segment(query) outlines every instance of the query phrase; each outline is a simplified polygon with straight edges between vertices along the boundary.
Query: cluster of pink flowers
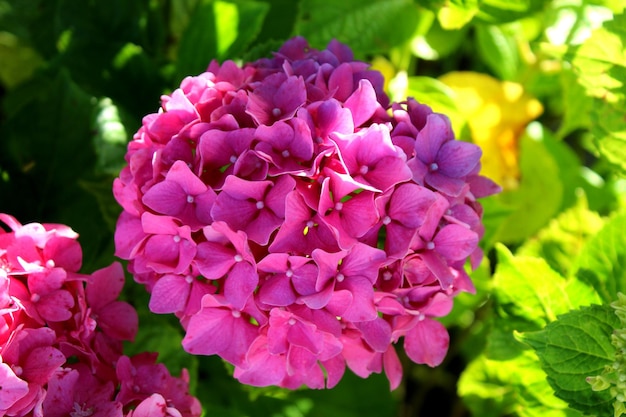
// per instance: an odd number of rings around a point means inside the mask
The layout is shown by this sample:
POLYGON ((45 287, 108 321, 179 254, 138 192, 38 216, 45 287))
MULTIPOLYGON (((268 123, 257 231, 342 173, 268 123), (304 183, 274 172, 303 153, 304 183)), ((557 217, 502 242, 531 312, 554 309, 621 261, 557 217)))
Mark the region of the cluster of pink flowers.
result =
POLYGON ((126 166, 114 183, 114 195, 123 209, 116 228, 116 255, 129 261, 130 272, 151 294, 149 306, 154 313, 175 313, 186 332, 182 345, 190 354, 218 355, 235 366, 234 376, 243 383, 259 386, 330 388, 338 383, 347 367, 361 377, 385 371, 393 390, 401 382, 402 370, 394 345, 402 339, 405 351, 413 362, 436 366, 444 360, 450 338, 444 326, 434 318, 448 314, 456 293, 474 290, 464 266, 469 262, 474 268, 483 256, 477 244, 483 232, 481 207, 476 199, 497 192, 499 187, 479 174, 481 153, 477 145, 455 140, 448 118, 411 99, 401 103, 390 103, 383 91, 383 76, 353 58, 350 48, 333 40, 324 51, 312 49, 303 38, 292 38, 272 57, 238 67, 234 62, 211 63, 205 73, 185 79, 171 95, 163 96, 160 112, 146 116, 128 148, 126 166))
POLYGON ((163 364, 156 363, 156 355, 147 353, 129 357, 124 355, 122 343, 135 337, 138 324, 137 313, 130 304, 117 300, 124 283, 124 272, 120 263, 114 263, 89 275, 78 272, 82 263, 82 251, 75 232, 65 225, 34 223, 23 225, 10 215, 0 213, 0 221, 7 225, 10 231, 0 228, 0 416, 93 417, 195 417, 201 414, 199 402, 188 393, 188 375, 184 372, 180 379, 173 377, 163 364))

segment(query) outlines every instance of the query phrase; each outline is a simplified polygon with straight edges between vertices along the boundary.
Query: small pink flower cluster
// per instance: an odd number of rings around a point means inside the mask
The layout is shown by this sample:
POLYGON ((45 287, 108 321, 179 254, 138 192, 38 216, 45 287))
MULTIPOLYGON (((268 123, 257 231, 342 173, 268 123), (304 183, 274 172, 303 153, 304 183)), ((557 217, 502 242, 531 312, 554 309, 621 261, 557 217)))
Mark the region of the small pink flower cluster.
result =
POLYGON ((201 412, 199 402, 187 393, 188 375, 184 371, 181 378, 172 377, 164 365, 156 363, 156 354, 141 354, 133 357, 123 356, 122 342, 132 340, 137 332, 138 321, 136 312, 130 304, 117 300, 124 283, 124 270, 118 262, 88 275, 78 273, 82 263, 82 251, 75 232, 65 225, 33 223, 22 225, 12 216, 0 213, 0 220, 12 230, 0 229, 0 416, 27 416, 66 417, 93 416, 108 417, 199 416, 201 412))
POLYGON ((383 75, 354 60, 351 49, 333 40, 323 51, 312 49, 303 38, 292 38, 274 56, 239 67, 233 62, 211 63, 206 72, 186 79, 170 96, 163 96, 160 112, 148 115, 127 150, 127 164, 114 184, 114 194, 123 209, 116 228, 116 255, 127 260, 136 281, 145 285, 151 294, 149 306, 154 313, 175 313, 186 331, 182 346, 191 354, 218 355, 235 366, 234 376, 242 382, 256 386, 277 385, 294 389, 304 384, 313 388, 333 387, 342 377, 346 366, 361 377, 384 370, 393 389, 401 382, 402 368, 393 345, 403 337, 405 351, 414 362, 436 366, 442 362, 449 344, 448 332, 435 318, 449 313, 454 295, 474 289, 464 267, 469 258, 474 268, 482 256, 477 244, 483 231, 478 198, 498 191, 496 184, 478 175, 481 151, 475 145, 455 140, 448 118, 413 100, 391 104, 383 91, 383 75))

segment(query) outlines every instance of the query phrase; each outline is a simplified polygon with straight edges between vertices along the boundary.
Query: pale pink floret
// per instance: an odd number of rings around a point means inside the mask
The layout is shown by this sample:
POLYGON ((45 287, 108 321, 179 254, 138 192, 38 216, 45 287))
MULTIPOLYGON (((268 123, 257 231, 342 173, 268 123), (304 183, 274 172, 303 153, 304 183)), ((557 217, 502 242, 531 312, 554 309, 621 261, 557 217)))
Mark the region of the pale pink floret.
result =
MULTIPOLYGON (((312 49, 302 37, 287 41, 271 58, 264 58, 238 67, 233 61, 212 62, 205 73, 184 79, 180 89, 163 98, 160 112, 148 116, 128 147, 126 167, 114 185, 114 194, 123 209, 115 233, 116 255, 129 260, 129 270, 151 293, 149 308, 156 313, 175 313, 186 332, 182 346, 192 354, 217 355, 235 365, 234 376, 243 383, 261 386, 331 388, 340 381, 347 367, 363 378, 374 372, 385 372, 393 390, 401 384, 402 370, 394 345, 403 344, 410 360, 432 366, 441 364, 449 344, 447 331, 435 318, 447 315, 458 292, 474 290, 464 264, 477 267, 483 255, 477 243, 483 233, 482 208, 476 199, 498 192, 498 186, 480 175, 480 149, 472 144, 455 140, 448 118, 411 98, 401 103, 388 103, 382 75, 355 59, 349 47, 333 40, 324 50, 312 49)), ((161 397, 153 396, 141 407, 161 415, 166 412, 161 397)))

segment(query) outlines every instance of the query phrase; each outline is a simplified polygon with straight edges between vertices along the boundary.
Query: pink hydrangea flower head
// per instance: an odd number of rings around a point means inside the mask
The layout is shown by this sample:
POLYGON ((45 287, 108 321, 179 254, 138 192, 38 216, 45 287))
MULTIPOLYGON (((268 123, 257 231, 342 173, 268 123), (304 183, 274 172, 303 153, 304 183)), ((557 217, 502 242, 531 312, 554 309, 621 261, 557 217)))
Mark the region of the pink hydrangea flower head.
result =
MULTIPOLYGON (((354 57, 350 48, 334 40, 322 51, 310 47, 305 39, 298 37, 289 40, 272 56, 238 66, 233 61, 212 62, 204 73, 186 79, 170 96, 163 96, 160 111, 148 116, 127 147, 126 166, 114 183, 114 194, 123 209, 116 228, 116 255, 128 260, 130 273, 151 293, 149 308, 155 313, 175 313, 186 333, 182 345, 191 354, 218 355, 235 366, 234 376, 244 383, 261 386, 328 388, 339 383, 347 367, 361 377, 384 371, 394 389, 401 383, 402 370, 395 346, 401 344, 412 361, 436 367, 444 358, 449 344, 447 331, 435 318, 448 314, 454 297, 461 291, 474 291, 465 266, 477 267, 482 255, 478 243, 483 233, 482 209, 477 199, 498 192, 498 185, 479 175, 481 151, 477 146, 456 140, 447 117, 410 98, 400 103, 391 103, 384 92, 382 75, 354 57)), ((151 409, 159 415, 167 412, 160 397, 154 396, 136 410, 151 409)))
POLYGON ((137 313, 131 305, 118 299, 125 280, 123 267, 116 262, 91 274, 78 273, 82 260, 82 250, 77 241, 78 235, 65 225, 32 223, 23 225, 10 215, 0 213, 0 221, 8 226, 8 231, 0 227, 0 415, 15 416, 81 416, 122 417, 138 403, 160 393, 168 399, 168 405, 181 416, 195 417, 201 414, 197 400, 187 394, 188 379, 185 373, 181 378, 173 378, 161 365, 147 364, 141 369, 153 376, 151 385, 143 386, 139 396, 126 397, 115 390, 129 381, 125 373, 118 376, 117 369, 123 361, 122 342, 134 339, 137 329, 137 313))

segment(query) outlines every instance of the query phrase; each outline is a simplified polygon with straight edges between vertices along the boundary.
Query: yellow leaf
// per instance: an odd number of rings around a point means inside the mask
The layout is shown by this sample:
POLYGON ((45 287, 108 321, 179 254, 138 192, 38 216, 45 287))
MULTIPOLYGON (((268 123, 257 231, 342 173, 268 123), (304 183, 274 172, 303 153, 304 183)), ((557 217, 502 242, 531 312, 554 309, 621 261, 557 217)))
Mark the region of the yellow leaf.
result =
POLYGON ((471 72, 452 72, 441 76, 440 80, 455 92, 457 108, 468 122, 473 142, 482 148, 483 152, 481 173, 495 181, 505 189, 515 189, 519 181, 519 160, 518 139, 528 123, 536 118, 544 111, 540 102, 526 93, 520 84, 496 79, 486 74, 471 72))

